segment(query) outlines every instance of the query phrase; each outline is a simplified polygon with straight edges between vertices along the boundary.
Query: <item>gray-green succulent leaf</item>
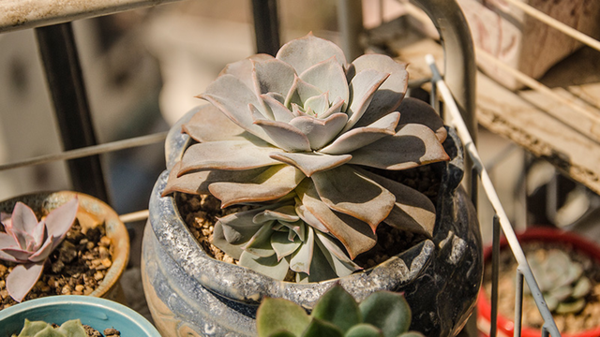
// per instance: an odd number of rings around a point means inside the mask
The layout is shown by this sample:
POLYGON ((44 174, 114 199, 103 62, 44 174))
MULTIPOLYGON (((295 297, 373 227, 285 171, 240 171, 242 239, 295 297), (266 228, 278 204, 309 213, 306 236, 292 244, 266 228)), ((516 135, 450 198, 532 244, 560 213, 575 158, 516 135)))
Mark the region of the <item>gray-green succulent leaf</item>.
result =
POLYGON ((51 323, 49 323, 42 321, 30 321, 26 318, 24 325, 21 331, 17 337, 86 337, 87 334, 80 320, 78 319, 71 320, 64 322, 61 326, 54 328, 51 323))
MULTIPOLYGON (((348 65, 342 50, 333 43, 310 35, 284 44, 275 57, 262 54, 228 65, 200 97, 210 103, 182 126, 182 130, 197 142, 186 149, 181 161, 173 166, 163 196, 177 191, 185 193, 212 194, 221 201, 223 207, 248 203, 272 203, 294 193, 300 205, 295 205, 297 216, 314 230, 331 235, 343 245, 351 259, 371 249, 376 243, 375 232, 380 223, 432 236, 435 219, 435 210, 431 202, 420 193, 397 182, 385 180, 365 169, 401 170, 449 159, 442 145, 446 137, 446 131, 437 113, 427 104, 411 98, 404 99, 408 81, 406 66, 384 55, 363 55, 348 65)), ((350 266, 330 253, 313 253, 334 264, 350 266)), ((229 242, 221 244, 241 256, 240 245, 229 242)), ((314 252, 320 252, 323 244, 315 234, 314 252)), ((300 279, 312 274, 310 266, 304 265, 300 279)), ((223 235, 230 231, 219 228, 223 235)), ((280 251, 278 262, 284 259, 280 251)), ((258 257, 266 258, 262 252, 258 257)))
POLYGON ((412 317, 411 311, 409 306, 402 294, 385 291, 381 291, 372 294, 360 303, 359 307, 364 322, 372 325, 382 330, 384 337, 395 337, 403 333, 408 331, 412 317))
POLYGON ((289 269, 301 275, 299 279, 314 282, 321 281, 333 277, 342 277, 360 269, 346 254, 342 248, 329 235, 314 228, 302 220, 300 216, 296 214, 296 207, 288 202, 287 204, 276 204, 247 211, 233 213, 218 219, 213 232, 213 244, 235 259, 239 260, 239 264, 271 277, 282 280, 286 277, 289 269), (319 266, 320 270, 315 272, 315 266, 319 266))
MULTIPOLYGON (((582 310, 586 304, 586 296, 592 291, 592 283, 584 274, 584 269, 581 263, 572 260, 565 251, 557 249, 548 249, 543 255, 539 252, 531 252, 526 255, 530 266, 550 311, 561 314, 576 313, 582 310)), ((525 292, 530 295, 530 289, 525 286, 525 292)))
POLYGON ((384 337, 384 336, 381 330, 370 324, 363 323, 352 327, 343 337, 384 337))
POLYGON ((359 304, 353 297, 337 283, 332 288, 322 295, 309 316, 300 306, 284 299, 265 298, 257 311, 257 331, 259 337, 287 336, 306 337, 340 336, 345 337, 423 337, 420 333, 408 330, 411 320, 411 311, 402 294, 387 292, 376 292, 359 304))
POLYGON ((257 312, 256 325, 257 323, 257 332, 259 336, 272 336, 277 333, 281 333, 282 331, 286 331, 294 336, 300 336, 310 322, 310 317, 303 308, 296 304, 287 300, 278 298, 267 298, 263 299, 261 304, 257 312))

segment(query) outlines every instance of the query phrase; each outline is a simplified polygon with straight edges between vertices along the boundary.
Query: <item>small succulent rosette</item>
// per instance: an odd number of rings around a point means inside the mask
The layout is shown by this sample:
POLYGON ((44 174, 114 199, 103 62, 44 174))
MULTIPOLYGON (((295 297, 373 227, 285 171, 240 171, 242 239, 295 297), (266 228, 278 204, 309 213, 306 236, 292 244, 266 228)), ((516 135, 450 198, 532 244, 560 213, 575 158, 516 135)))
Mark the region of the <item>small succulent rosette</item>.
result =
MULTIPOLYGON (((408 81, 406 66, 387 56, 373 54, 363 55, 348 65, 342 50, 332 42, 309 35, 283 45, 275 57, 261 54, 228 65, 200 97, 211 103, 201 108, 181 129, 197 142, 187 148, 181 160, 172 169, 163 195, 179 192, 194 194, 211 194, 220 200, 223 207, 246 204, 263 205, 286 205, 285 213, 295 220, 272 219, 279 223, 248 221, 246 229, 237 219, 234 227, 229 217, 221 220, 225 240, 214 244, 224 246, 226 241, 245 250, 259 241, 271 250, 268 257, 266 251, 241 258, 241 264, 263 272, 258 266, 275 262, 289 265, 297 254, 303 254, 303 249, 294 250, 290 255, 281 254, 276 247, 283 237, 281 229, 291 227, 286 224, 301 221, 300 227, 311 229, 306 233, 300 231, 288 236, 289 243, 312 234, 313 241, 302 241, 310 253, 304 260, 303 280, 320 281, 322 276, 313 275, 311 264, 323 262, 339 277, 359 268, 350 261, 375 246, 377 238, 376 229, 382 223, 405 230, 432 235, 435 223, 435 206, 424 194, 376 173, 381 170, 401 170, 450 159, 441 145, 447 135, 441 119, 429 105, 419 100, 404 97, 408 81), (327 240, 333 240, 336 252, 324 247, 327 240), (330 250, 333 260, 317 252, 330 250), (273 230, 256 230, 265 224, 273 230), (268 241, 266 232, 272 233, 268 241)), ((253 218, 245 213, 236 216, 246 219, 253 218)))
MULTIPOLYGON (((555 249, 528 252, 526 256, 529 264, 545 300, 549 310, 557 314, 575 314, 583 310, 587 303, 586 297, 592 292, 593 285, 589 278, 585 276, 584 269, 581 263, 572 260, 568 253, 562 250, 555 249)), ((525 287, 525 292, 531 296, 531 291, 529 287, 525 287)))
POLYGON ((53 210, 40 222, 31 208, 21 202, 17 202, 12 214, 0 213, 0 219, 6 232, 0 232, 0 259, 17 264, 6 278, 6 288, 10 296, 17 302, 21 302, 33 287, 42 274, 45 263, 52 251, 58 247, 75 221, 78 207, 78 199, 74 198, 53 210))

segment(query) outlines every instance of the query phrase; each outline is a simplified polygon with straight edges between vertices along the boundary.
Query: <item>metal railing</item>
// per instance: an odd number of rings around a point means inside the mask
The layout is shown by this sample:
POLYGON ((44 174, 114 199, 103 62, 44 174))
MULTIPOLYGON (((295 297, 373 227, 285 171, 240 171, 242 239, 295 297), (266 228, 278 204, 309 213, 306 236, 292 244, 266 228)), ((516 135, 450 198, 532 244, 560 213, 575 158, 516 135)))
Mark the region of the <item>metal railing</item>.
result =
POLYGON ((516 303, 514 325, 515 336, 521 336, 522 315, 523 281, 525 279, 544 321, 542 329, 542 335, 547 337, 549 332, 553 337, 559 337, 561 335, 548 308, 511 224, 498 196, 488 173, 483 164, 473 140, 456 104, 453 99, 448 87, 442 78, 432 56, 427 54, 427 62, 431 69, 433 75, 432 84, 443 97, 446 110, 452 117, 452 123, 463 143, 464 148, 473 161, 477 174, 481 180, 482 186, 496 213, 493 220, 492 284, 492 308, 490 337, 495 337, 497 329, 497 318, 498 292, 500 227, 503 232, 518 264, 516 276, 516 303))
MULTIPOLYGON (((154 143, 164 140, 164 134, 156 134, 145 137, 98 145, 95 134, 76 44, 73 35, 72 20, 88 18, 129 10, 150 7, 179 0, 112 0, 90 1, 59 1, 49 0, 31 1, 8 0, 0 2, 0 33, 17 30, 34 28, 56 117, 58 122, 64 153, 43 156, 0 166, 0 171, 28 165, 35 165, 50 161, 66 160, 74 190, 94 196, 110 204, 110 196, 107 190, 99 154, 126 148, 154 143)), ((276 0, 252 0, 256 43, 256 52, 275 54, 279 47, 279 26, 276 0)))

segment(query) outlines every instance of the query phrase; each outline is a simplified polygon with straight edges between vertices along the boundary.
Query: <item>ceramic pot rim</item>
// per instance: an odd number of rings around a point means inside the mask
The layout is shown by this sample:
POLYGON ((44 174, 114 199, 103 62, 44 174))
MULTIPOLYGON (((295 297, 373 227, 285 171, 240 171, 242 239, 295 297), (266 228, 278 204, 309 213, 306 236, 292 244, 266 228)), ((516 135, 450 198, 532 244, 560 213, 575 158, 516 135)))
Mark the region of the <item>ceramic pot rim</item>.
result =
POLYGON ((0 202, 0 210, 10 212, 18 200, 29 205, 36 205, 41 208, 45 204, 50 210, 57 207, 77 196, 79 201, 79 206, 78 213, 85 211, 105 221, 106 234, 113 242, 113 249, 112 264, 104 278, 97 288, 88 296, 101 297, 105 296, 117 283, 127 266, 129 258, 130 247, 129 236, 126 227, 120 220, 116 212, 108 205, 102 201, 89 195, 82 193, 70 191, 59 191, 55 192, 43 192, 27 194, 10 198, 0 202))
MULTIPOLYGON (((117 302, 103 298, 81 295, 58 295, 28 300, 0 311, 0 324, 5 320, 36 308, 52 308, 57 307, 56 310, 60 310, 61 306, 84 306, 94 308, 95 311, 103 310, 112 312, 116 315, 126 318, 133 324, 134 324, 149 337, 160 337, 159 333, 156 329, 147 319, 137 312, 130 308, 117 302)), ((68 317, 68 319, 75 319, 79 317, 68 317)))
MULTIPOLYGON (((531 227, 524 232, 517 235, 518 242, 526 242, 539 241, 565 243, 576 248, 576 250, 586 254, 600 262, 600 247, 594 243, 587 240, 573 233, 547 227, 531 227)), ((489 322, 491 321, 491 302, 487 297, 483 288, 479 293, 477 302, 478 314, 480 317, 489 322)), ((498 330, 507 335, 512 336, 514 332, 514 322, 510 319, 498 313, 497 322, 497 326, 498 330)), ((600 325, 599 327, 581 332, 576 334, 560 334, 564 337, 593 337, 600 336, 600 325)), ((526 337, 537 337, 541 336, 541 332, 531 328, 523 327, 521 331, 521 336, 526 337)), ((492 256, 492 246, 484 248, 484 263, 490 261, 492 256)), ((506 248, 509 244, 503 236, 500 241, 500 249, 506 248)))
MULTIPOLYGON (((155 184, 150 200, 150 216, 149 220, 156 237, 167 253, 186 273, 194 278, 203 286, 215 293, 233 300, 249 303, 259 303, 264 296, 279 297, 290 299, 302 297, 302 305, 307 308, 311 308, 321 295, 337 281, 360 301, 365 295, 380 290, 393 290, 410 283, 423 271, 434 257, 435 245, 431 239, 425 241, 375 267, 340 278, 314 283, 303 284, 279 281, 246 268, 213 259, 207 255, 193 236, 179 215, 173 196, 162 197, 169 171, 181 157, 185 148, 190 144, 191 140, 187 134, 181 133, 181 125, 187 122, 200 108, 195 108, 182 117, 170 130, 165 143, 165 152, 167 160, 167 170, 162 173, 155 184), (238 289, 233 289, 232 284, 245 284, 238 289), (310 299, 304 290, 308 288, 312 289, 310 299)), ((455 145, 455 155, 445 171, 443 179, 448 181, 446 190, 440 191, 440 195, 451 195, 455 191, 462 177, 462 148, 455 145)), ((454 132, 449 132, 448 139, 459 145, 460 141, 454 132)), ((436 217, 440 218, 440 206, 436 217)))

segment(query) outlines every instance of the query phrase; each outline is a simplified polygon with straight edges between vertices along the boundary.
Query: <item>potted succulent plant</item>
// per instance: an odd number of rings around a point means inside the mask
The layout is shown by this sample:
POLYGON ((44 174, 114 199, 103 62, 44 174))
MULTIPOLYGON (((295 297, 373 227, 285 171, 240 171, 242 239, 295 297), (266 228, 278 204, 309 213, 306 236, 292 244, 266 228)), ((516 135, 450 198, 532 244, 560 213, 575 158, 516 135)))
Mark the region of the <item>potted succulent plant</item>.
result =
POLYGON ((257 316, 257 331, 259 337, 317 337, 321 336, 370 337, 424 337, 419 332, 408 331, 411 320, 411 310, 402 294, 386 291, 375 292, 358 304, 355 299, 339 285, 335 285, 320 298, 310 315, 301 307, 293 302, 283 299, 265 298, 258 309, 257 316))
MULTIPOLYGON (((600 309, 600 249, 597 245, 569 232, 545 227, 533 227, 518 235, 518 237, 539 287, 560 331, 563 336, 596 336, 600 334, 600 322, 597 317, 600 309)), ((514 282, 516 263, 507 247, 507 241, 501 241, 500 266, 498 331, 509 336, 513 333, 514 302, 515 292, 514 282)), ((523 304, 523 327, 520 335, 528 337, 540 336, 543 322, 527 286, 525 286, 523 304)), ((490 292, 491 286, 491 265, 487 265, 485 273, 484 283, 478 299, 478 324, 483 334, 488 334, 491 314, 490 292)), ((492 253, 491 246, 484 251, 484 259, 490 262, 492 253)))
POLYGON ((0 308, 5 308, 22 301, 44 296, 62 294, 80 294, 107 297, 124 301, 124 297, 118 281, 127 264, 129 253, 129 240, 127 230, 114 211, 101 201, 85 194, 67 191, 52 193, 41 193, 16 197, 0 203, 0 294, 0 308))
MULTIPOLYGON (((63 336, 76 337, 81 336, 82 325, 86 325, 104 334, 105 337, 129 336, 140 336, 157 337, 161 336, 151 323, 138 313, 123 305, 108 299, 89 296, 71 295, 69 296, 52 296, 30 300, 0 311, 0 336, 6 336, 33 337, 54 336, 58 337, 63 336), (53 329, 52 324, 60 325, 58 329, 53 329)), ((89 335, 84 333, 84 337, 89 335)))
POLYGON ((480 234, 471 205, 458 185, 462 177, 462 148, 452 129, 449 133, 436 113, 427 103, 404 97, 408 82, 406 66, 384 55, 363 55, 348 65, 342 51, 334 43, 310 35, 285 44, 275 57, 259 55, 228 65, 200 97, 212 103, 189 112, 171 131, 166 142, 167 170, 158 179, 150 201, 150 219, 144 237, 142 273, 146 295, 157 326, 165 334, 184 331, 212 331, 218 335, 253 335, 256 306, 265 297, 285 297, 310 310, 318 298, 338 280, 359 301, 378 290, 404 291, 412 308, 421 312, 412 325, 427 335, 449 335, 461 327, 472 308, 481 277, 480 234), (387 246, 400 247, 399 239, 406 247, 401 252, 384 251, 373 259, 384 263, 358 264, 360 258, 381 250, 383 242, 391 240, 387 246), (436 190, 437 202, 406 184, 409 180, 417 188, 436 190), (429 164, 428 171, 411 171, 413 176, 401 178, 397 172, 429 164), (202 246, 192 232, 205 232, 202 246), (182 215, 187 204, 199 207, 182 215), (216 251, 223 262, 207 254, 216 251), (448 293, 444 300, 433 294, 448 293), (205 228, 190 228, 200 222, 205 228), (462 302, 449 305, 454 297, 462 302))
POLYGON ((61 206, 51 211, 43 220, 39 221, 31 208, 21 202, 17 202, 11 215, 5 213, 1 214, 5 232, 0 234, 0 259, 17 264, 6 278, 5 286, 8 293, 16 302, 21 302, 40 277, 51 252, 59 246, 74 222, 78 206, 78 201, 76 197, 61 206))

